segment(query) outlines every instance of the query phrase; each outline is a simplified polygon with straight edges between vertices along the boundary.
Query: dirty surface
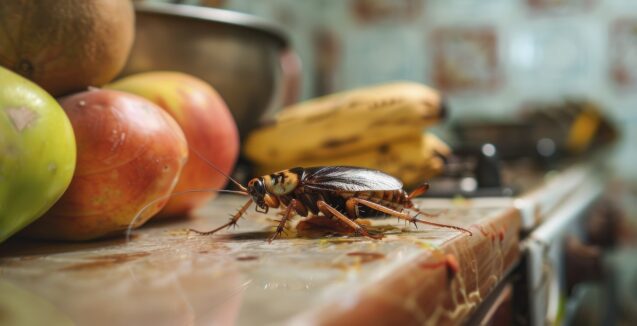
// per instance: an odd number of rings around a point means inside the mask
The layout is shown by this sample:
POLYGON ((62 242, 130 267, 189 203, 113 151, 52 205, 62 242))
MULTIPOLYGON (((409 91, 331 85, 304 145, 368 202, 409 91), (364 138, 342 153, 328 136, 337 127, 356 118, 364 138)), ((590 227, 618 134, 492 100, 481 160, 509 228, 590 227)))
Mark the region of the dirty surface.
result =
POLYGON ((428 211, 447 211, 432 220, 470 228, 473 236, 454 230, 421 225, 418 229, 392 219, 368 220, 368 227, 386 235, 383 241, 338 235, 328 231, 310 232, 312 227, 302 223, 298 229, 293 225, 286 234, 271 243, 266 241, 274 228, 276 214, 262 215, 251 210, 240 222, 237 229, 225 230, 214 236, 202 236, 187 232, 188 227, 206 231, 222 224, 245 200, 241 197, 225 194, 198 212, 194 218, 179 222, 150 224, 135 232, 129 243, 120 238, 80 244, 14 241, 0 245, 0 278, 51 303, 61 312, 79 324, 151 324, 162 325, 203 324, 269 325, 312 320, 319 324, 385 323, 416 324, 458 323, 465 319, 497 284, 500 279, 517 260, 520 222, 518 214, 508 202, 481 199, 479 205, 472 201, 426 200, 416 202, 428 211))

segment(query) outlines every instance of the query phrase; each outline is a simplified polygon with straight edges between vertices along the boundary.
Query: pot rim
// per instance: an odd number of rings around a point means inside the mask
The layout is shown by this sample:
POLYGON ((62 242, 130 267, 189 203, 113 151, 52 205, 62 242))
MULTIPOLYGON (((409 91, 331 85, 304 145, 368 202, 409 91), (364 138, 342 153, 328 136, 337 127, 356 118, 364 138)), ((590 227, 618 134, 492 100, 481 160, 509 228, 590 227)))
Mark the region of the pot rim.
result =
POLYGON ((273 22, 256 16, 228 10, 190 5, 153 2, 137 2, 134 4, 136 13, 153 14, 157 14, 176 17, 180 17, 230 25, 257 31, 265 34, 273 38, 283 48, 289 47, 289 40, 284 30, 280 25, 273 22))

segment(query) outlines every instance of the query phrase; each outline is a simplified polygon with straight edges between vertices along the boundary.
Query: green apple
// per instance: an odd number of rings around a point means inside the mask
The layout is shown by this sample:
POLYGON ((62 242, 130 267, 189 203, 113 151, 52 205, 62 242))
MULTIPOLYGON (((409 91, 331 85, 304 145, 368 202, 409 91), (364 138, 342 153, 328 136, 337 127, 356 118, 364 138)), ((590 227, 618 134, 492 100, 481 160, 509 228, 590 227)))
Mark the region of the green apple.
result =
POLYGON ((0 66, 0 243, 42 215, 60 198, 71 182, 76 162, 76 147, 73 129, 68 118, 56 100, 37 85, 18 75, 0 66))

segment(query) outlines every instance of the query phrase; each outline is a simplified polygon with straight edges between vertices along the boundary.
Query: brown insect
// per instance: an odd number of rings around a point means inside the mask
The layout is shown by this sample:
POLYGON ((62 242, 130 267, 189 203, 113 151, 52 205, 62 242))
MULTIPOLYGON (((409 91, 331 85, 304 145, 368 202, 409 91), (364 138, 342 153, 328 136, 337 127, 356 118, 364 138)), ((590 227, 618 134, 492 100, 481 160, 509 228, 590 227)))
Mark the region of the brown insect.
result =
POLYGON ((402 183, 397 179, 380 171, 356 167, 336 166, 295 168, 252 179, 246 187, 231 179, 241 190, 240 192, 251 197, 227 223, 213 230, 205 232, 190 230, 199 234, 208 235, 237 224, 237 222, 254 202, 256 212, 267 213, 270 208, 283 208, 281 219, 274 234, 268 240, 272 241, 284 231, 287 221, 296 214, 307 217, 310 213, 316 215, 322 214, 335 219, 351 227, 355 234, 379 240, 383 236, 372 234, 354 220, 360 218, 387 215, 413 223, 420 223, 459 230, 472 235, 470 231, 460 227, 430 222, 418 219, 417 215, 434 216, 418 210, 412 201, 413 198, 426 192, 430 186, 426 183, 408 194, 403 189, 402 183), (409 215, 405 210, 412 210, 416 215, 409 215))

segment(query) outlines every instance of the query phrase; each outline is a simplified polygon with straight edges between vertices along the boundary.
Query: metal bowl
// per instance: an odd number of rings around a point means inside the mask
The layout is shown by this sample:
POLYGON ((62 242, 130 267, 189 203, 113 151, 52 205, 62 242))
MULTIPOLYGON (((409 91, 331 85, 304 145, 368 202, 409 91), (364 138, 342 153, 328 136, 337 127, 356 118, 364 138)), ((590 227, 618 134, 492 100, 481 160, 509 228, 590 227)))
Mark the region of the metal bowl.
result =
POLYGON ((225 10, 184 5, 142 2, 136 4, 136 37, 129 60, 122 75, 155 70, 174 70, 194 75, 206 81, 214 87, 225 100, 237 123, 241 136, 246 135, 264 116, 272 113, 282 106, 282 99, 286 97, 284 85, 284 74, 281 61, 288 48, 288 38, 277 25, 253 16, 225 10))

